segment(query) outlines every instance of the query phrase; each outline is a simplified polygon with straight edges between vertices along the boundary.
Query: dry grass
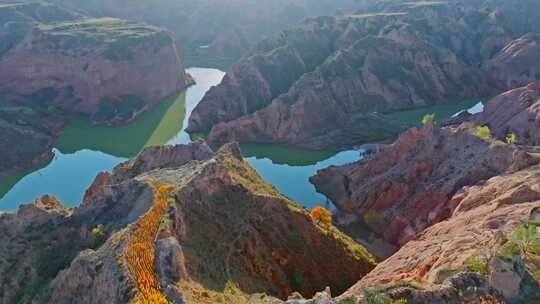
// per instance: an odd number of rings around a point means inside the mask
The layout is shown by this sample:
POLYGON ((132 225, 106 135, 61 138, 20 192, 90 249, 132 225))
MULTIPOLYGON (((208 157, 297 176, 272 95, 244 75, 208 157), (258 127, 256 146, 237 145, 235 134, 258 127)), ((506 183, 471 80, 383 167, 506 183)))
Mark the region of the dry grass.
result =
POLYGON ((172 303, 161 293, 159 280, 156 275, 154 267, 155 263, 155 256, 154 243, 155 237, 159 229, 161 219, 164 214, 167 207, 167 200, 174 187, 171 185, 160 185, 158 182, 153 184, 155 198, 154 205, 136 224, 132 234, 129 238, 126 251, 124 255, 127 269, 136 282, 138 287, 139 292, 132 303, 141 304, 165 304, 172 303))

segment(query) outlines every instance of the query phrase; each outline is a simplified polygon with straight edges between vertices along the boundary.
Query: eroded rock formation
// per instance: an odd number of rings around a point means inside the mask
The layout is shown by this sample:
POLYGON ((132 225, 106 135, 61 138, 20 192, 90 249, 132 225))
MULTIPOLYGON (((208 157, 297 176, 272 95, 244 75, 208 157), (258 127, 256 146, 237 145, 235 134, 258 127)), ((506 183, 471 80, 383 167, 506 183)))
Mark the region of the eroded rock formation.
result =
POLYGON ((362 143, 392 139, 401 131, 400 126, 384 120, 380 113, 455 101, 469 97, 486 96, 493 90, 508 89, 507 84, 534 78, 536 68, 529 68, 526 79, 520 76, 520 68, 532 60, 536 47, 536 35, 519 36, 539 29, 537 22, 521 22, 520 19, 533 19, 537 12, 528 12, 525 6, 510 7, 501 1, 487 1, 481 5, 464 1, 434 2, 418 5, 396 1, 382 1, 380 7, 374 6, 364 14, 342 17, 322 17, 306 21, 278 37, 263 42, 233 67, 219 86, 209 91, 191 115, 188 131, 208 133, 208 142, 223 143, 229 141, 274 143, 312 148, 343 148, 362 143), (517 66, 512 54, 517 52, 522 53, 517 66), (515 68, 513 73, 503 72, 515 68), (501 71, 492 73, 493 68, 501 71))
MULTIPOLYGON (((374 260, 367 251, 333 227, 315 223, 306 211, 265 183, 243 159, 236 145, 225 146, 214 156, 205 144, 147 149, 137 158, 117 167, 112 174, 100 174, 86 194, 82 207, 64 210, 55 199, 45 196, 34 205, 20 207, 16 214, 2 214, 0 225, 7 227, 1 241, 11 245, 0 251, 0 271, 6 275, 0 293, 4 302, 70 303, 75 299, 80 303, 126 303, 145 295, 140 273, 133 273, 130 258, 133 248, 132 241, 139 237, 140 230, 157 229, 149 248, 155 258, 155 264, 150 262, 151 276, 157 279, 163 296, 176 303, 214 303, 217 296, 235 303, 247 302, 252 294, 261 293, 269 296, 256 296, 253 303, 279 303, 295 290, 308 298, 328 286, 340 294, 374 267, 374 260), (38 250, 43 241, 48 244, 43 248, 63 255, 57 259, 60 264, 44 276, 37 267, 48 258, 38 250), (164 185, 173 185, 174 190, 160 212, 156 212, 158 195, 149 185, 157 182, 164 185), (45 235, 37 240, 33 239, 28 229, 45 235), (145 226, 154 221, 156 227, 145 226), (160 215, 152 221, 147 217, 160 215), (17 256, 25 252, 23 260, 17 256)), ((136 263, 147 263, 145 258, 136 263)))
MULTIPOLYGON (((482 184, 463 188, 451 198, 454 207, 449 219, 429 227, 403 246, 398 252, 380 264, 345 294, 343 298, 361 294, 363 289, 414 281, 416 288, 410 293, 396 291, 394 297, 406 299, 417 293, 425 293, 421 288, 436 290, 440 293, 440 285, 445 286, 449 280, 454 280, 455 273, 471 271, 481 272, 479 278, 486 294, 498 295, 501 300, 523 303, 534 303, 535 291, 539 288, 537 284, 527 278, 528 274, 520 257, 505 257, 504 248, 510 243, 508 239, 515 229, 522 225, 522 221, 537 220, 540 203, 540 166, 534 166, 514 173, 493 177, 482 184), (483 268, 473 268, 483 264, 483 268)), ((472 284, 462 285, 462 290, 470 288, 472 284)), ((527 269, 536 269, 533 262, 527 269)))
POLYGON ((540 82, 535 82, 523 87, 517 88, 506 92, 494 98, 487 103, 483 112, 468 118, 478 124, 488 126, 495 137, 504 140, 511 134, 516 134, 517 144, 530 145, 535 146, 540 145, 540 82))
POLYGON ((319 192, 326 194, 342 212, 355 215, 357 220, 365 223, 391 243, 398 245, 404 244, 426 228, 449 217, 456 205, 452 198, 455 193, 465 186, 473 185, 494 176, 517 171, 538 161, 536 157, 514 146, 495 141, 482 139, 474 134, 474 127, 465 125, 455 128, 440 128, 430 124, 418 129, 412 129, 406 132, 393 144, 384 148, 370 159, 340 167, 332 167, 320 171, 311 180, 316 186, 319 192))
POLYGON ((540 65, 537 60, 540 56, 540 33, 530 33, 512 41, 507 45, 490 60, 486 63, 484 67, 492 82, 499 88, 508 90, 526 85, 532 82, 540 81, 540 65))
POLYGON ((78 114, 88 115, 96 123, 115 125, 130 122, 142 112, 186 87, 186 79, 177 45, 170 32, 145 24, 110 18, 88 18, 73 11, 44 2, 5 3, 0 6, 0 101, 1 148, 0 176, 4 176, 9 170, 27 168, 34 161, 41 164, 50 159, 50 148, 66 121, 78 114))

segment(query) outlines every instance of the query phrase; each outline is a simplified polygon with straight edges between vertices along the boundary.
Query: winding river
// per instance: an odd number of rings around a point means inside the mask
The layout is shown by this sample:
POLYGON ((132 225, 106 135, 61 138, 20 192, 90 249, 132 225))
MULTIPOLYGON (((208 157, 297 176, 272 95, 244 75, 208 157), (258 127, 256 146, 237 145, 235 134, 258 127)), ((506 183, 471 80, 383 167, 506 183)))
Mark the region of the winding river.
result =
MULTIPOLYGON (((62 201, 66 207, 78 206, 84 193, 98 172, 109 171, 118 164, 134 156, 145 147, 169 144, 181 144, 190 142, 190 137, 185 131, 189 115, 208 89, 221 81, 225 73, 217 69, 205 68, 190 68, 186 70, 196 79, 196 84, 180 94, 164 101, 128 126, 117 128, 91 125, 84 117, 76 118, 65 128, 54 148, 55 157, 50 163, 41 169, 17 174, 0 182, 0 211, 13 211, 21 204, 33 202, 36 198, 44 194, 52 194, 62 201)), ((308 180, 317 170, 333 165, 340 165, 360 160, 359 151, 345 151, 337 153, 333 151, 311 151, 287 148, 273 145, 263 145, 247 144, 241 146, 245 158, 260 174, 266 180, 287 196, 308 208, 329 204, 324 196, 316 192, 314 187, 308 180)), ((452 105, 438 106, 401 112, 393 115, 404 123, 418 122, 425 113, 436 112, 439 119, 444 119, 461 110, 470 108, 470 112, 483 111, 483 105, 476 100, 469 100, 452 105)))
MULTIPOLYGON (((144 114, 130 125, 118 128, 91 125, 87 119, 80 117, 73 120, 64 130, 54 148, 55 158, 43 168, 29 172, 22 172, 0 182, 0 211, 13 211, 21 204, 33 202, 36 198, 46 193, 54 195, 67 207, 78 206, 84 193, 98 172, 109 171, 118 164, 134 156, 144 147, 168 144, 180 144, 190 142, 190 137, 185 131, 189 115, 208 89, 220 82, 225 73, 217 69, 201 68, 190 68, 186 70, 196 79, 196 84, 180 94, 163 102, 157 107, 144 114)), ((326 198, 318 193, 307 179, 319 169, 332 165, 340 165, 358 160, 360 156, 357 151, 348 151, 337 153, 330 151, 308 151, 297 149, 291 149, 270 145, 243 145, 242 149, 248 162, 268 181, 286 195, 309 208, 317 204, 325 204, 326 198)))

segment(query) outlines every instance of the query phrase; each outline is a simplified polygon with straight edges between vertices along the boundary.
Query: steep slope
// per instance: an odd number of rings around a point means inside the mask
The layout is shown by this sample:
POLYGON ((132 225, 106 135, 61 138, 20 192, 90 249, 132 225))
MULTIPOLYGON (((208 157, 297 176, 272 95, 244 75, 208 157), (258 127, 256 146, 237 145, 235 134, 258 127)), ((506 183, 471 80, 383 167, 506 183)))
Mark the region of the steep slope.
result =
MULTIPOLYGON (((75 297, 79 303, 169 303, 214 303, 219 299, 224 302, 245 303, 277 303, 296 291, 307 297, 328 286, 340 294, 375 266, 375 262, 367 251, 333 227, 314 222, 307 212, 266 184, 243 159, 236 145, 224 146, 215 156, 203 143, 193 145, 146 149, 138 158, 118 166, 112 174, 100 174, 86 194, 82 206, 66 212, 58 203, 48 212, 40 205, 23 207, 15 214, 3 214, 0 220, 1 226, 17 223, 21 228, 2 236, 18 247, 0 251, 0 270, 6 275, 1 292, 3 302, 29 301, 33 298, 36 303, 71 303, 75 297), (23 228, 30 224, 27 209, 43 215, 39 222, 59 223, 48 227, 34 226, 35 232, 44 234, 42 240, 46 241, 58 234, 70 238, 74 246, 61 252, 67 256, 58 259, 61 266, 56 268, 30 294, 20 278, 24 273, 26 282, 34 282, 40 277, 35 274, 39 253, 37 240, 32 240, 23 228), (27 252, 24 267, 12 267, 8 261, 14 260, 22 247, 27 252), (268 295, 253 297, 256 292, 268 295), (79 235, 64 234, 71 230, 79 235)), ((64 242, 63 237, 50 243, 47 248, 56 252, 64 242)))
POLYGON ((43 2, 33 2, 28 4, 18 3, 0 5, 0 78, 0 124, 7 126, 3 130, 1 155, 3 160, 0 166, 0 177, 10 169, 25 167, 34 159, 45 159, 50 153, 50 146, 65 122, 76 114, 89 115, 94 122, 115 125, 130 122, 141 113, 165 98, 177 93, 186 87, 186 80, 176 43, 170 33, 162 29, 144 24, 109 18, 90 19, 70 10, 43 2), (18 145, 17 137, 25 148, 17 149, 7 149, 18 145))
POLYGON ((473 126, 465 125, 455 128, 440 128, 429 124, 420 129, 412 129, 402 134, 394 144, 384 148, 370 159, 340 167, 332 167, 319 171, 311 180, 316 186, 317 190, 329 197, 343 214, 355 217, 355 221, 349 221, 347 225, 352 225, 361 221, 392 244, 403 245, 424 229, 449 217, 456 203, 452 198, 462 187, 477 184, 494 176, 519 170, 540 160, 517 147, 489 139, 485 140, 476 135, 473 126))
POLYGON ((0 303, 29 302, 37 293, 56 273, 60 269, 68 266, 70 260, 76 256, 76 248, 81 248, 90 244, 81 235, 81 231, 69 225, 71 211, 64 209, 54 198, 44 197, 32 205, 21 207, 16 214, 0 214, 0 227, 2 231, 1 240, 3 244, 0 248, 0 270, 2 277, 0 284, 0 303))
POLYGON ((334 146, 341 148, 367 142, 379 141, 394 137, 401 131, 400 127, 384 120, 377 113, 414 107, 426 106, 437 100, 445 100, 452 96, 465 98, 469 96, 480 95, 486 87, 476 72, 457 60, 450 51, 434 48, 411 35, 405 45, 390 38, 367 36, 328 59, 312 73, 307 73, 294 84, 288 93, 273 100, 271 105, 253 114, 233 121, 229 124, 219 124, 214 127, 208 137, 209 142, 220 143, 236 139, 247 142, 256 142, 265 141, 319 148, 326 148, 334 146), (471 78, 466 83, 461 82, 465 78, 471 78), (422 57, 422 65, 416 61, 422 57))
POLYGON ((485 64, 484 68, 486 72, 490 77, 492 82, 500 88, 510 89, 526 85, 531 82, 540 81, 540 66, 537 59, 540 57, 540 34, 536 33, 530 33, 512 41, 507 45, 489 61, 485 64))
MULTIPOLYGON (((394 287, 388 289, 393 298, 411 300, 423 294, 439 295, 439 301, 443 300, 442 284, 461 272, 478 272, 479 280, 484 280, 484 289, 488 294, 490 289, 495 291, 510 303, 536 303, 539 299, 538 271, 540 266, 537 259, 540 251, 531 248, 529 253, 522 255, 515 245, 525 239, 517 235, 525 227, 532 227, 536 232, 530 235, 532 244, 538 245, 538 236, 534 239, 539 222, 538 213, 540 206, 540 167, 534 166, 515 173, 490 178, 485 184, 464 188, 450 199, 456 204, 449 219, 434 225, 421 233, 413 240, 404 245, 398 252, 378 266, 345 294, 342 298, 362 296, 362 290, 377 287, 382 290, 381 286, 406 286, 406 282, 416 287, 405 290, 394 287)), ((471 292, 470 285, 461 286, 463 296, 471 292)), ((446 302, 453 297, 452 293, 447 293, 446 302)))
POLYGON ((395 1, 369 13, 342 17, 318 18, 306 21, 297 27, 282 33, 280 37, 263 42, 233 67, 219 86, 208 92, 191 116, 188 131, 193 132, 209 133, 208 140, 212 143, 222 143, 232 140, 243 142, 269 142, 313 148, 347 147, 364 142, 391 139, 400 131, 399 126, 383 121, 378 113, 451 102, 469 97, 486 96, 493 89, 507 89, 488 82, 487 72, 480 67, 513 39, 538 28, 536 23, 517 24, 517 18, 531 19, 537 12, 529 12, 523 7, 511 8, 503 3, 495 2, 483 5, 461 1, 420 3, 395 1), (365 130, 375 127, 372 133, 365 130))
POLYGON ((518 144, 530 145, 535 146, 540 145, 540 84, 536 83, 532 83, 526 86, 508 91, 496 97, 488 102, 483 112, 468 119, 474 121, 478 124, 489 126, 494 136, 504 141, 509 134, 516 134, 516 139, 518 144))

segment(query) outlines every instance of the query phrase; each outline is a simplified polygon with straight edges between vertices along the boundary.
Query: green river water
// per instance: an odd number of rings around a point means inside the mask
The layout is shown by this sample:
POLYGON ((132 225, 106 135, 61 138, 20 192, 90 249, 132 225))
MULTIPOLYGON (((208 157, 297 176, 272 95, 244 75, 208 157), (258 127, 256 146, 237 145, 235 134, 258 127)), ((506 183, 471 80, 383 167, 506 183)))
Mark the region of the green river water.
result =
MULTIPOLYGON (((20 204, 33 202, 36 198, 46 193, 54 195, 68 207, 77 206, 80 202, 84 193, 98 172, 109 171, 116 165, 135 155, 145 147, 169 144, 190 143, 190 137, 184 130, 187 125, 187 118, 209 88, 219 83, 224 75, 224 71, 208 68, 191 68, 187 71, 196 79, 196 85, 190 87, 186 91, 163 102, 128 126, 116 128, 92 125, 83 117, 76 118, 65 128, 54 148, 55 157, 48 165, 37 170, 22 172, 0 182, 0 211, 14 211, 20 204)), ((287 196, 308 208, 326 203, 326 198, 317 192, 307 179, 320 169, 333 165, 340 165, 360 160, 359 151, 310 151, 267 145, 246 144, 241 147, 247 161, 270 183, 287 196)), ((440 109, 425 109, 401 112, 392 118, 410 122, 418 121, 424 113, 437 112, 440 119, 448 117, 462 109, 467 109, 476 104, 472 111, 481 111, 478 100, 473 100, 440 109)))

